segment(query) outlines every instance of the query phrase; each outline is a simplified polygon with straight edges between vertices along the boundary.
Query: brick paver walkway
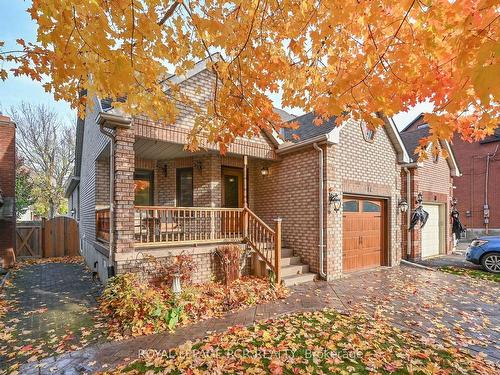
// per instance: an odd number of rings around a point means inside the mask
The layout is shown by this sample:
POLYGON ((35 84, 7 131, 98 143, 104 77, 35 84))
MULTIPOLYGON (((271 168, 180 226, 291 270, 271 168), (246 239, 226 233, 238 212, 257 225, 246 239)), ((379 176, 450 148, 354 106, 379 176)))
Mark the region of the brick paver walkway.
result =
POLYGON ((389 269, 384 269, 355 274, 335 282, 313 282, 296 287, 293 294, 286 300, 255 307, 228 315, 224 318, 207 320, 192 326, 179 329, 173 334, 164 333, 118 342, 101 344, 79 351, 48 359, 39 363, 24 366, 20 372, 24 374, 74 374, 109 369, 120 363, 137 358, 141 350, 165 350, 175 347, 184 342, 204 337, 209 332, 222 331, 230 326, 238 324, 247 325, 259 320, 271 318, 282 314, 319 309, 326 307, 334 308, 347 313, 350 310, 359 309, 383 316, 402 328, 415 331, 431 340, 452 340, 458 347, 484 353, 494 360, 500 361, 500 310, 498 306, 499 287, 496 283, 403 266, 389 269))
POLYGON ((30 357, 56 354, 57 350, 69 350, 82 347, 86 344, 94 344, 102 333, 94 331, 95 323, 93 319, 97 305, 96 298, 102 288, 100 284, 92 281, 91 274, 82 264, 62 263, 47 263, 27 266, 14 272, 11 278, 11 285, 5 288, 6 300, 14 302, 14 309, 8 312, 4 319, 7 328, 13 329, 13 339, 3 346, 0 352, 0 370, 4 367, 9 367, 15 362, 21 362, 30 357), (16 358, 9 359, 5 356, 13 350, 17 351, 16 358), (44 353, 36 353, 38 347, 44 353))
POLYGON ((444 255, 425 259, 418 261, 418 263, 432 268, 437 268, 447 266, 453 266, 461 268, 482 269, 481 265, 476 265, 472 263, 465 260, 465 256, 461 254, 451 254, 449 255, 444 255))

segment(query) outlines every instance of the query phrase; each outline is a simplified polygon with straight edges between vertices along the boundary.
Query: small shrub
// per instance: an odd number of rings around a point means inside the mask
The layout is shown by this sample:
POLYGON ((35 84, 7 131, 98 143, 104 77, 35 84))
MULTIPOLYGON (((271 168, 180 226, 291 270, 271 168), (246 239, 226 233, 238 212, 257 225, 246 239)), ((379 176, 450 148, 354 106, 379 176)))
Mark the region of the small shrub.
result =
POLYGON ((155 288, 140 280, 138 275, 132 273, 128 273, 111 278, 102 295, 100 305, 103 312, 110 317, 111 331, 123 335, 135 335, 148 334, 163 331, 167 329, 172 330, 182 318, 183 313, 183 309, 175 305, 175 301, 171 298, 165 296, 159 289, 155 288))
POLYGON ((223 271, 224 279, 226 286, 229 286, 233 281, 237 280, 240 276, 240 268, 241 248, 237 245, 225 245, 217 247, 215 254, 219 257, 222 271, 223 271))
POLYGON ((184 254, 181 254, 177 256, 169 258, 165 263, 150 255, 147 256, 148 262, 154 270, 152 273, 156 276, 150 279, 150 281, 154 286, 171 287, 174 274, 181 274, 181 281, 183 286, 191 284, 192 280, 192 276, 196 269, 197 268, 192 256, 184 254))

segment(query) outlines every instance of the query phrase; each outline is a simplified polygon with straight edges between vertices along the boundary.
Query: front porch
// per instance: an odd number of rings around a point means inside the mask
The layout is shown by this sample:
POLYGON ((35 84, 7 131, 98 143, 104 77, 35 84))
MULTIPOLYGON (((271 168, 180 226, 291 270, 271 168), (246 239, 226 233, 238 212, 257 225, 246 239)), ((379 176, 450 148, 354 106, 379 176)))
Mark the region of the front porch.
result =
POLYGON ((217 245, 230 243, 242 244, 253 252, 252 273, 264 275, 270 269, 277 279, 281 280, 281 220, 266 223, 252 211, 258 198, 255 183, 272 162, 272 158, 264 159, 231 153, 224 157, 212 150, 195 153, 185 151, 183 145, 136 137, 133 146, 133 167, 126 174, 116 170, 123 167, 115 155, 115 171, 114 186, 110 186, 110 149, 105 149, 96 162, 96 190, 95 235, 97 241, 114 252, 114 259, 131 259, 141 253, 156 254, 177 254, 182 251, 200 254, 202 248, 209 249, 203 255, 203 263, 208 261, 208 255, 217 245), (115 196, 113 208, 109 203, 111 190, 115 196))

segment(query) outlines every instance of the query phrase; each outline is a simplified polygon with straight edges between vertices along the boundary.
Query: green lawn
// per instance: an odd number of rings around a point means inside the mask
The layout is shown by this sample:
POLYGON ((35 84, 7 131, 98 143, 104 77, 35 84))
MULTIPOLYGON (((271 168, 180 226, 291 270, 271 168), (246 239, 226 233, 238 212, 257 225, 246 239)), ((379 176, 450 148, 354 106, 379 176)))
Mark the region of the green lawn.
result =
POLYGON ((113 373, 159 373, 174 374, 189 373, 306 374, 333 373, 337 374, 362 373, 404 373, 423 374, 440 373, 444 374, 469 373, 496 374, 496 370, 481 357, 472 357, 451 346, 424 343, 420 338, 408 332, 400 330, 382 320, 359 314, 348 316, 339 314, 333 309, 292 315, 247 327, 236 326, 231 328, 224 333, 210 336, 203 340, 194 343, 188 342, 169 353, 151 353, 144 358, 125 365, 113 373))
POLYGON ((465 268, 454 266, 446 266, 438 268, 439 270, 445 272, 457 275, 486 280, 497 282, 500 282, 500 274, 496 274, 492 273, 479 269, 475 269, 465 268))

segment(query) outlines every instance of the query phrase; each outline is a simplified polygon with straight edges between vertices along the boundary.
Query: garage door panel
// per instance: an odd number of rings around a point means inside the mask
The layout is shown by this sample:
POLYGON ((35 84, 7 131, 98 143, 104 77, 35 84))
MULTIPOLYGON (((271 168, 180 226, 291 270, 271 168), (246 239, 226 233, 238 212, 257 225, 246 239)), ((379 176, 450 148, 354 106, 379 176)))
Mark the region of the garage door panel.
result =
POLYGON ((429 213, 429 216, 425 226, 421 230, 421 237, 422 257, 426 257, 433 256, 440 254, 441 246, 441 236, 440 219, 441 211, 439 205, 428 204, 424 204, 423 207, 424 210, 429 213))
POLYGON ((383 202, 371 199, 353 198, 345 198, 345 202, 348 202, 347 212, 344 212, 343 221, 343 267, 344 271, 350 271, 379 266, 383 263, 383 231, 384 225, 383 202))

